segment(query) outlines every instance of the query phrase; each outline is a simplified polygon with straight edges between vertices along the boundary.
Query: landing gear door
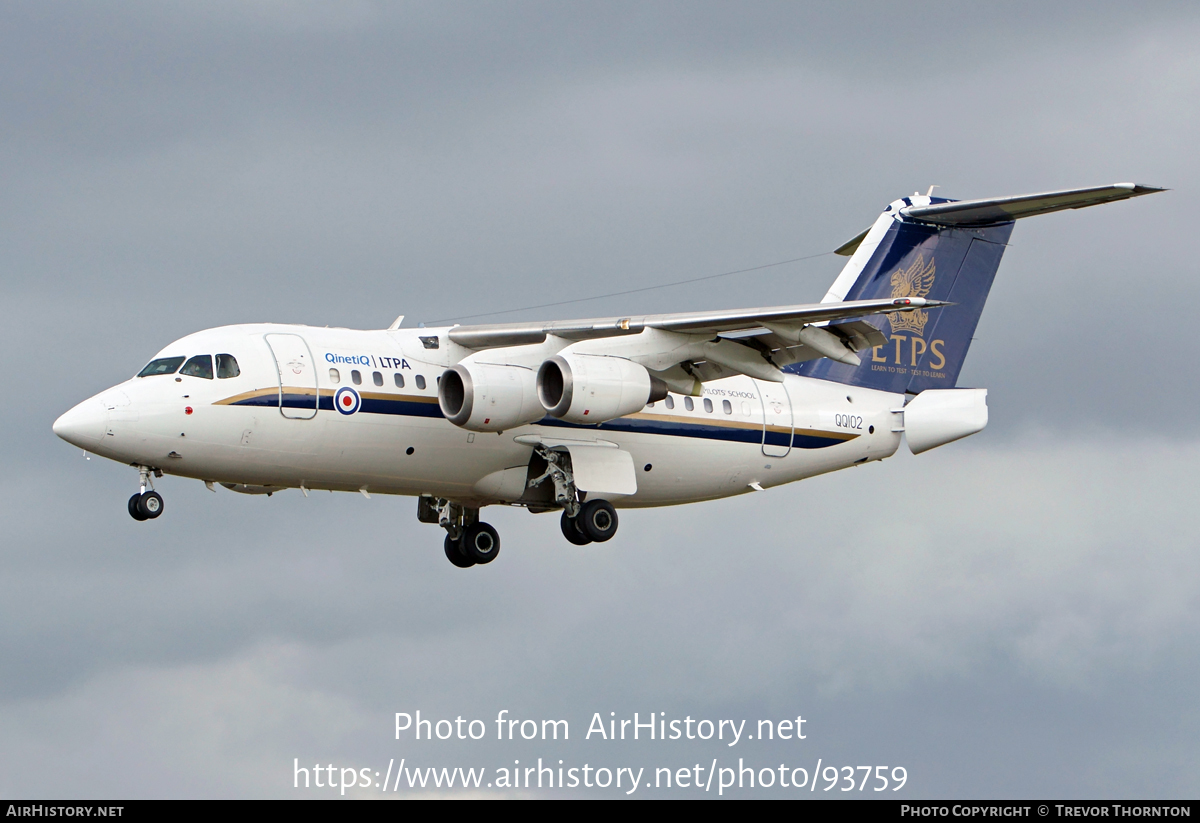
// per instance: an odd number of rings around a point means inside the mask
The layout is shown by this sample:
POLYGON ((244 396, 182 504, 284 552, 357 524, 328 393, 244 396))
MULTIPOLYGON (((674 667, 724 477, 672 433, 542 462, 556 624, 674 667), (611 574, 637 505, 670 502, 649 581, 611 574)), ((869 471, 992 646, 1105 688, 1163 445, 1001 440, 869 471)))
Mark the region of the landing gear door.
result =
POLYGON ((772 457, 784 457, 790 452, 793 439, 794 425, 792 408, 789 395, 785 384, 759 380, 755 380, 763 410, 763 434, 762 449, 765 456, 772 457))
POLYGON ((570 455, 575 486, 581 491, 626 495, 635 494, 637 490, 636 475, 632 455, 621 449, 580 444, 564 446, 570 455))
POLYGON ((311 419, 316 416, 319 400, 315 362, 305 340, 298 335, 287 333, 270 333, 263 336, 273 354, 279 379, 279 405, 282 416, 291 419, 311 419))

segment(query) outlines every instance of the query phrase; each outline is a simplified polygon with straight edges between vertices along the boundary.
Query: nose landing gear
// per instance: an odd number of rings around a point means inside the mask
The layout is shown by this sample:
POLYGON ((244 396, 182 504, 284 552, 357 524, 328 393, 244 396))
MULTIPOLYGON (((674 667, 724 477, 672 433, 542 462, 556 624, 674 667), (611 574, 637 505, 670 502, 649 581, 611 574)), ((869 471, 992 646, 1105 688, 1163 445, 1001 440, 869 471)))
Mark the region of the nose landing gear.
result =
POLYGON ((152 476, 162 477, 161 470, 138 465, 140 480, 140 492, 135 494, 129 499, 127 509, 132 518, 139 521, 157 518, 163 513, 164 503, 162 496, 153 489, 152 476))

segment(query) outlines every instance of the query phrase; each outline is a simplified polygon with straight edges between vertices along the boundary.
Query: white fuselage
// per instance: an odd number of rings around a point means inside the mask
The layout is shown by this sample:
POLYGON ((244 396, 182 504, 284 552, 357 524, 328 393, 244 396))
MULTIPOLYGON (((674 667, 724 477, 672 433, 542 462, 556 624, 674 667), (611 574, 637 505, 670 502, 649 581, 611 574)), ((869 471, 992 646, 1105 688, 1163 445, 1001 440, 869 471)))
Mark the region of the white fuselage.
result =
POLYGON ((498 433, 469 432, 446 421, 437 404, 437 382, 444 369, 472 353, 449 342, 445 329, 352 330, 263 324, 224 327, 191 334, 165 348, 158 357, 233 354, 241 370, 237 377, 211 378, 174 374, 132 378, 76 406, 54 425, 61 437, 94 454, 176 475, 263 491, 286 488, 322 489, 439 497, 472 506, 514 502, 522 495, 532 440, 610 442, 633 456, 637 478, 636 494, 602 495, 621 507, 673 505, 740 494, 891 456, 902 439, 892 411, 904 406, 901 395, 788 375, 783 385, 737 376, 705 383, 702 397, 671 396, 636 413, 596 426, 575 426, 551 418, 498 433), (344 388, 354 389, 337 397, 354 408, 353 414, 334 410, 335 393, 344 388), (428 348, 421 338, 438 340, 438 348, 428 348))

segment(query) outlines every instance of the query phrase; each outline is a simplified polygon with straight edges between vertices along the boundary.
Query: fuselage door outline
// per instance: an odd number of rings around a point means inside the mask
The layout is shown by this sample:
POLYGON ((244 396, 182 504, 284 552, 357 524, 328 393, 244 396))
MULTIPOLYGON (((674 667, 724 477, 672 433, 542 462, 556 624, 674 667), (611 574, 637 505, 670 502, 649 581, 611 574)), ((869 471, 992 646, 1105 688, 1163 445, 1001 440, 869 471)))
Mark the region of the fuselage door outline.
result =
POLYGON ((786 384, 754 379, 754 383, 758 391, 763 413, 763 430, 762 451, 765 456, 779 458, 787 456, 791 449, 794 435, 794 423, 792 406, 786 384), (772 426, 786 429, 786 444, 782 445, 769 443, 769 434, 772 426))
POLYGON ((273 355, 279 380, 279 407, 283 418, 304 420, 312 419, 316 416, 319 405, 316 365, 306 340, 298 334, 273 332, 264 335, 264 339, 273 355), (293 399, 291 406, 285 404, 285 395, 293 399), (304 398, 300 404, 294 403, 297 396, 304 398), (310 391, 312 403, 307 403, 310 391))

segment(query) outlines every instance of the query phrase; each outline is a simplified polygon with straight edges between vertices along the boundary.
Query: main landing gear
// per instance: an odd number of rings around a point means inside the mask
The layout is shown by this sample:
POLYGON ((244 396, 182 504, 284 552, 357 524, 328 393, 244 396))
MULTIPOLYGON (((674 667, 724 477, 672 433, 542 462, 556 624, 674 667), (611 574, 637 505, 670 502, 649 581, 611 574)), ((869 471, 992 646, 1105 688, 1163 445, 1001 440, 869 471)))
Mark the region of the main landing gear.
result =
POLYGON ((575 485, 568 454, 539 445, 535 447, 535 452, 545 461, 546 467, 542 475, 527 482, 530 488, 537 486, 547 480, 553 482, 555 503, 563 509, 560 524, 563 535, 571 544, 583 546, 593 542, 605 542, 615 535, 618 525, 616 509, 606 500, 591 500, 581 503, 579 493, 575 485))
POLYGON ((497 530, 489 524, 478 521, 479 509, 467 508, 444 499, 421 497, 418 504, 418 519, 423 522, 436 522, 447 531, 444 548, 447 559, 458 568, 463 568, 490 563, 499 554, 500 540, 497 530))
POLYGON ((618 518, 615 508, 606 500, 591 500, 580 505, 578 515, 571 517, 567 510, 563 511, 560 521, 561 530, 566 539, 573 544, 582 546, 594 542, 605 542, 615 535, 618 525, 618 518))
POLYGON ((152 476, 161 477, 162 471, 139 465, 140 485, 140 491, 132 496, 128 502, 128 512, 134 520, 143 521, 159 517, 163 513, 164 503, 162 496, 153 489, 152 476))
MULTIPOLYGON (((527 488, 532 489, 548 482, 554 487, 552 501, 550 494, 532 495, 524 501, 532 512, 545 512, 558 508, 562 510, 560 524, 563 535, 571 543, 578 546, 609 541, 618 529, 618 517, 614 506, 606 500, 596 499, 583 501, 575 483, 569 454, 539 444, 533 448, 545 467, 538 476, 527 481, 527 488)), ((498 555, 500 547, 499 535, 493 527, 479 520, 479 509, 467 507, 443 498, 424 496, 418 498, 418 518, 420 522, 440 525, 446 532, 444 548, 447 559, 456 567, 463 568, 490 563, 498 555)))

